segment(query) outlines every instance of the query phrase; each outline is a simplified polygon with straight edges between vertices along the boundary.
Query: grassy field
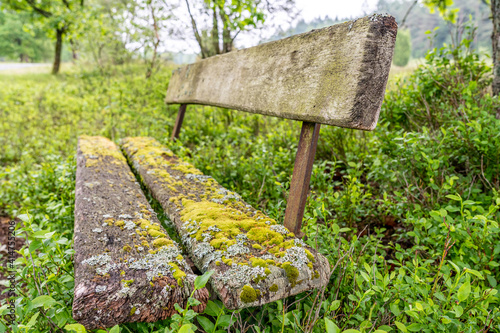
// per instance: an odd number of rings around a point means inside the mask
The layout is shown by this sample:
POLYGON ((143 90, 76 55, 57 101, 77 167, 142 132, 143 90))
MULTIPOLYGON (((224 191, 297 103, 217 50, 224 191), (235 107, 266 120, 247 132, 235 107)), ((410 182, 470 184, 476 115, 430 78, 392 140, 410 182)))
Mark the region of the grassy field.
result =
MULTIPOLYGON (((244 332, 411 332, 492 332, 500 330, 500 315, 497 295, 500 278, 499 196, 500 126, 493 116, 499 101, 487 94, 490 68, 476 57, 464 55, 453 63, 444 60, 449 54, 437 55, 412 73, 391 73, 390 91, 385 99, 379 124, 374 132, 365 132, 322 126, 303 226, 308 243, 329 258, 333 273, 326 290, 306 293, 260 307, 233 312, 225 309, 201 314, 219 329, 244 332), (236 320, 217 321, 229 315, 236 320)), ((180 140, 175 143, 168 141, 178 106, 166 106, 163 101, 169 79, 169 67, 148 80, 144 78, 145 69, 138 65, 125 65, 105 74, 73 68, 56 77, 40 73, 20 74, 0 73, 0 216, 18 217, 17 233, 27 241, 16 262, 16 296, 10 300, 16 305, 17 324, 12 327, 13 332, 55 331, 75 322, 71 318, 73 291, 72 243, 76 141, 79 135, 102 135, 116 141, 127 136, 152 136, 228 188, 242 195, 244 200, 282 222, 301 123, 217 108, 194 106, 188 108, 180 140)), ((115 329, 125 332, 175 332, 175 322, 165 321, 149 324, 125 324, 115 329)), ((9 326, 6 302, 2 301, 0 331, 9 326)))

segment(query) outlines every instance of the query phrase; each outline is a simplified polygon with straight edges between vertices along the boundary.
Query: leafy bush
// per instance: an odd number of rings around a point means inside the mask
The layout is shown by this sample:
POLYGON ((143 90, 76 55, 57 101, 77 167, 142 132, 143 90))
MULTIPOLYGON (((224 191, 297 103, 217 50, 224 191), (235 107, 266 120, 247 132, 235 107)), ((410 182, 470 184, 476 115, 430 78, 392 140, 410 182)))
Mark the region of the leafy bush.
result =
POLYGON ((397 31, 397 36, 394 51, 393 59, 393 63, 398 66, 402 67, 406 66, 409 62, 411 55, 411 37, 409 29, 401 29, 397 31))
MULTIPOLYGON (((327 288, 301 294, 257 308, 229 311, 213 300, 202 315, 179 309, 181 316, 154 323, 126 324, 113 328, 112 332, 167 332, 194 324, 208 332, 227 330, 245 332, 390 332, 471 332, 500 330, 498 291, 500 278, 500 183, 500 123, 493 117, 499 101, 488 94, 490 68, 468 49, 470 41, 464 40, 459 46, 430 51, 424 64, 405 80, 398 80, 398 90, 387 92, 378 128, 371 133, 324 126, 321 133, 303 225, 307 243, 322 252, 330 261, 332 274, 327 288)), ((168 140, 177 108, 162 105, 169 75, 161 73, 148 81, 143 78, 143 67, 115 67, 115 72, 104 76, 98 72, 73 72, 57 78, 39 75, 36 79, 20 76, 0 81, 0 111, 4 122, 0 123, 0 207, 2 215, 21 216, 16 233, 28 240, 17 262, 17 295, 15 299, 18 321, 14 331, 44 331, 49 327, 78 327, 70 317, 72 297, 72 238, 76 138, 79 134, 102 135, 115 139, 131 135, 150 135, 166 144, 176 153, 278 220, 283 218, 300 126, 297 122, 209 107, 189 106, 180 139, 174 143, 168 140)), ((4 315, 7 307, 3 304, 0 315, 4 315)))

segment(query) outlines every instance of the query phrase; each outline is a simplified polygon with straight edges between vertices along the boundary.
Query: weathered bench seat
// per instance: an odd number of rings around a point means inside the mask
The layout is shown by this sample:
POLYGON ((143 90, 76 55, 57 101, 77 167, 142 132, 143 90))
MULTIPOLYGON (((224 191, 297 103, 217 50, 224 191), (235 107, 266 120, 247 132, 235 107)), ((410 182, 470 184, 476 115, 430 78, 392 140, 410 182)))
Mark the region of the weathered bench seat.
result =
POLYGON ((139 138, 122 139, 121 147, 132 165, 152 194, 160 203, 172 221, 197 268, 204 272, 208 270, 216 270, 209 283, 227 308, 232 309, 260 305, 308 290, 326 285, 328 281, 330 270, 328 261, 283 226, 243 201, 239 195, 224 188, 211 177, 203 175, 198 169, 183 161, 152 138, 139 138))
MULTIPOLYGON (((193 289, 193 282, 196 277, 184 259, 178 247, 169 237, 155 215, 121 152, 114 143, 105 138, 82 136, 79 140, 77 159, 74 246, 75 250, 75 282, 73 312, 73 317, 88 329, 113 326, 118 323, 140 321, 152 322, 170 317, 175 312, 174 303, 184 306, 193 289)), ((195 309, 202 312, 208 298, 208 290, 202 289, 195 292, 195 297, 203 303, 195 309)))

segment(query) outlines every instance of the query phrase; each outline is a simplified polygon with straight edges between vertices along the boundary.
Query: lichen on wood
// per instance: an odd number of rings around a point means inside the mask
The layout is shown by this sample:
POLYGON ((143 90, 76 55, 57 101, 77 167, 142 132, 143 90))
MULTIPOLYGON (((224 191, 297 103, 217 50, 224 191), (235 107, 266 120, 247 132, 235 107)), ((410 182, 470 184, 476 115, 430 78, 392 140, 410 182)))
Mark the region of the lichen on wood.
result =
POLYGON ((329 276, 329 263, 323 256, 307 246, 287 229, 263 213, 244 202, 239 195, 222 187, 211 177, 204 175, 192 165, 183 161, 152 138, 126 138, 120 143, 123 151, 152 194, 159 202, 174 224, 192 260, 200 271, 216 270, 209 283, 227 308, 232 309, 260 305, 327 284, 329 276))
MULTIPOLYGON (((77 170, 75 200, 75 232, 74 237, 75 259, 75 284, 73 308, 73 318, 89 329, 110 327, 120 323, 142 321, 151 322, 167 318, 175 313, 174 303, 184 306, 192 290, 195 276, 176 245, 168 236, 155 215, 121 152, 113 142, 105 138, 82 136, 79 140, 77 156, 77 170)), ((195 310, 202 311, 208 299, 208 291, 203 288, 194 295, 203 303, 195 310)))

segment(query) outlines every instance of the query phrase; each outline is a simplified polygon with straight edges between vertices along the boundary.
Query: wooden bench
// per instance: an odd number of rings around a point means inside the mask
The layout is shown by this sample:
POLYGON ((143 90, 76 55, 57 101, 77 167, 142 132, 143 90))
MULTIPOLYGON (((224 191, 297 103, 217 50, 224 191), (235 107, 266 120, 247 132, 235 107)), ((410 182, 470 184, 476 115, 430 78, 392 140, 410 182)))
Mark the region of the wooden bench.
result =
POLYGON ((307 197, 313 161, 321 123, 356 129, 371 130, 376 126, 391 64, 397 26, 394 18, 386 15, 373 15, 367 17, 258 46, 210 58, 180 68, 173 73, 166 96, 166 104, 181 104, 172 135, 173 140, 178 138, 188 104, 202 104, 303 121, 283 226, 246 203, 236 194, 222 187, 213 179, 177 157, 153 139, 145 138, 128 138, 122 141, 122 149, 152 194, 160 203, 181 236, 191 258, 200 271, 216 270, 208 282, 227 308, 233 309, 259 305, 327 284, 330 276, 329 261, 302 242, 300 229, 307 197))
MULTIPOLYGON (((167 318, 175 313, 174 303, 184 306, 193 289, 193 282, 196 277, 182 256, 178 247, 168 236, 155 215, 121 152, 113 142, 105 138, 84 136, 79 139, 77 158, 74 247, 75 251, 75 281, 73 311, 73 317, 88 329, 108 327, 125 322, 143 321, 152 322, 167 318)), ((195 309, 202 312, 208 299, 208 290, 196 290, 195 297, 203 303, 195 309)))
MULTIPOLYGON (((397 28, 394 18, 386 15, 372 15, 367 17, 258 46, 206 59, 176 70, 171 78, 166 97, 166 104, 181 104, 171 138, 178 139, 188 104, 208 105, 303 121, 284 221, 284 226, 244 202, 239 195, 224 188, 151 138, 125 138, 120 145, 134 170, 171 219, 190 257, 200 271, 215 270, 209 281, 211 287, 227 308, 233 309, 259 305, 328 284, 330 269, 327 259, 302 242, 300 229, 307 197, 312 167, 321 124, 366 130, 376 127, 390 68, 397 28)), ((152 214, 147 216, 152 227, 143 228, 137 205, 131 200, 134 196, 151 211, 120 154, 106 152, 100 155, 83 149, 81 139, 78 161, 75 219, 75 318, 94 327, 127 321, 160 319, 169 314, 175 302, 183 303, 191 285, 193 276, 181 257, 161 273, 177 296, 165 298, 147 269, 133 269, 145 256, 157 256, 159 252, 148 254, 139 249, 138 239, 151 245, 163 238, 170 254, 178 251, 152 214), (135 294, 127 301, 120 299, 118 290, 127 280, 116 277, 117 267, 126 267, 125 275, 135 277, 146 297, 135 294), (125 239, 122 234, 119 211, 134 217, 126 222, 131 228, 141 227, 125 239), (123 239, 128 244, 134 244, 133 258, 125 257, 123 239), (109 318, 110 309, 120 309, 118 318, 109 318), (90 315, 98 316, 98 325, 91 324, 90 315), (180 283, 177 267, 187 276, 180 283), (102 238, 101 233, 107 234, 102 244, 93 240, 102 238), (147 233, 149 229, 166 235, 147 233), (116 219, 108 223, 103 217, 116 219), (119 245, 115 239, 108 236, 121 238, 119 245), (126 305, 122 313, 119 304, 126 305), (106 213, 109 206, 114 213, 106 213)), ((197 298, 203 303, 206 298, 206 290, 200 290, 197 298)), ((169 256, 162 264, 169 265, 173 257, 169 256)), ((103 145, 116 152, 109 142, 103 145)))

